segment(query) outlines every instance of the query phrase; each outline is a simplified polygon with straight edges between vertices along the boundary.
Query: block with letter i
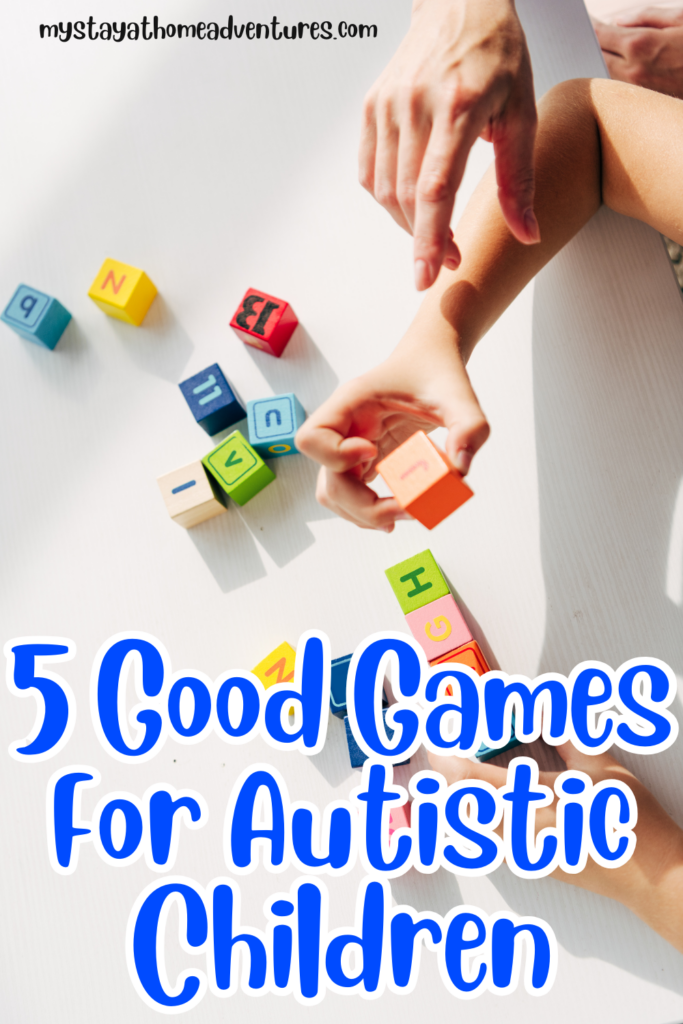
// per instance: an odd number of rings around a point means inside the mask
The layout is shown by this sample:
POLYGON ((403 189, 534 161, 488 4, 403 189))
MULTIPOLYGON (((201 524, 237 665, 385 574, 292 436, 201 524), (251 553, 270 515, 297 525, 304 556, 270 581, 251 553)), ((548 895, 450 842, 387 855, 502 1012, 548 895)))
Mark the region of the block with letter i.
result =
POLYGON ((206 472, 200 460, 158 478, 157 482, 160 489, 170 516, 177 523, 185 528, 191 528, 224 512, 227 502, 227 496, 206 472))
POLYGON ((376 468, 402 508, 429 529, 433 528, 470 498, 474 494, 457 471, 423 431, 418 431, 377 464, 376 468))
POLYGON ((233 425, 245 417, 246 413, 217 363, 213 364, 194 376, 180 383, 179 387, 189 406, 197 422, 209 435, 213 435, 233 425))
POLYGON ((298 324, 298 319, 287 302, 257 289, 248 289, 241 301, 230 323, 231 327, 243 342, 279 358, 298 324))
POLYGON ((204 465, 228 496, 241 506, 245 504, 275 479, 275 475, 237 429, 202 459, 204 465))
POLYGON ((50 349, 54 349, 71 318, 71 314, 54 298, 33 288, 22 284, 18 288, 0 318, 5 323, 20 336, 50 349))
POLYGON ((139 327, 158 291, 144 271, 112 259, 106 259, 99 271, 88 292, 89 297, 109 316, 139 327))
POLYGON ((247 407, 249 438, 250 443, 262 458, 272 458, 296 453, 295 440, 296 433, 307 417, 304 409, 294 394, 290 393, 267 398, 249 401, 247 407))

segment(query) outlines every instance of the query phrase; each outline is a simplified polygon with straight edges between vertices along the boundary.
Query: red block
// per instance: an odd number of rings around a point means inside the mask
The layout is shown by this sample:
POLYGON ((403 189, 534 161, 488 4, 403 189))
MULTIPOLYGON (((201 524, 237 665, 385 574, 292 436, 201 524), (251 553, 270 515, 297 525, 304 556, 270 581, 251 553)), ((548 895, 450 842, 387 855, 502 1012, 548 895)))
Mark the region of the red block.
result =
POLYGON ((389 825, 389 837, 398 829, 404 827, 410 827, 411 821, 411 805, 409 801, 400 806, 392 808, 390 812, 389 825))
POLYGON ((277 357, 281 356, 298 323, 298 319, 287 302, 257 289, 248 289, 232 319, 230 325, 243 342, 277 357))

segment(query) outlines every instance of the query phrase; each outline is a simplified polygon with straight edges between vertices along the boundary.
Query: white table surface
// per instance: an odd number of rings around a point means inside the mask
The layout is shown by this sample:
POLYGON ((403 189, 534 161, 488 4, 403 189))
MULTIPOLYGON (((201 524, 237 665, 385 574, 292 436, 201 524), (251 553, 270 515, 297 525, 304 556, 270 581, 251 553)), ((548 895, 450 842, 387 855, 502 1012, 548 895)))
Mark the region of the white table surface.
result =
MULTIPOLYGON (((39 22, 83 18, 82 3, 5 5, 0 23, 0 98, 2 150, 0 302, 23 280, 58 297, 75 317, 54 353, 24 342, 1 325, 0 619, 3 637, 62 634, 75 640, 79 654, 64 670, 79 701, 75 734, 57 759, 27 766, 0 754, 0 1018, 13 1024, 152 1020, 126 975, 123 939, 130 906, 153 876, 142 862, 114 871, 86 845, 74 876, 53 874, 45 854, 45 783, 56 768, 81 762, 100 768, 103 785, 84 797, 85 817, 103 793, 122 788, 140 794, 157 781, 195 788, 207 798, 211 817, 204 830, 183 833, 176 871, 204 883, 225 872, 221 851, 222 816, 230 786, 245 765, 266 759, 284 772, 293 798, 313 798, 321 807, 354 785, 340 722, 332 720, 325 750, 315 758, 273 752, 260 742, 229 748, 214 737, 192 748, 170 742, 143 766, 119 765, 98 746, 90 720, 86 689, 93 656, 104 639, 124 629, 146 630, 167 644, 175 670, 249 668, 279 643, 315 626, 330 634, 334 656, 347 653, 371 631, 405 627, 382 570, 429 545, 456 587, 470 622, 495 664, 515 672, 568 671, 580 660, 596 657, 616 666, 631 656, 654 654, 683 671, 682 589, 683 501, 674 515, 683 462, 683 305, 657 234, 603 211, 515 303, 473 356, 471 375, 494 429, 471 474, 476 498, 429 535, 419 524, 400 524, 392 536, 361 532, 315 505, 314 467, 299 456, 276 462, 277 482, 251 503, 187 532, 167 518, 155 477, 205 454, 211 444, 188 411, 176 384, 216 360, 246 399, 292 390, 311 411, 335 386, 388 354, 419 304, 411 282, 410 242, 355 182, 360 101, 407 29, 409 0, 356 0, 285 3, 168 0, 158 11, 167 21, 267 19, 377 22, 377 40, 322 42, 63 43, 38 39, 39 22), (227 325, 247 286, 261 287, 290 301, 304 326, 279 361, 243 346, 227 325), (161 292, 141 329, 106 318, 87 297, 87 289, 106 255, 144 267, 161 292)), ((549 880, 521 882, 504 867, 483 880, 411 874, 393 883, 396 900, 442 913, 462 902, 540 916, 552 924, 561 947, 556 987, 542 1000, 518 993, 455 1004, 426 953, 415 994, 368 1003, 329 995, 317 1009, 237 995, 228 1005, 208 994, 190 1018, 208 1024, 235 1012, 241 1019, 385 1021, 455 1015, 464 1022, 574 1021, 663 1024, 683 1019, 683 966, 680 956, 619 905, 549 880)), ((564 77, 605 73, 581 0, 520 0, 539 94, 564 77)), ((683 823, 682 747, 651 758, 625 757, 671 812, 683 823)), ((258 873, 241 880, 245 922, 261 926, 263 899, 295 877, 258 873)), ((1 688, 0 750, 28 732, 34 707, 1 688)), ((331 884, 331 927, 347 923, 361 869, 331 884)), ((127 21, 156 13, 138 0, 119 0, 108 14, 127 21)), ((491 157, 482 142, 470 162, 463 199, 491 157)), ((171 969, 189 966, 179 951, 169 955, 171 969)))

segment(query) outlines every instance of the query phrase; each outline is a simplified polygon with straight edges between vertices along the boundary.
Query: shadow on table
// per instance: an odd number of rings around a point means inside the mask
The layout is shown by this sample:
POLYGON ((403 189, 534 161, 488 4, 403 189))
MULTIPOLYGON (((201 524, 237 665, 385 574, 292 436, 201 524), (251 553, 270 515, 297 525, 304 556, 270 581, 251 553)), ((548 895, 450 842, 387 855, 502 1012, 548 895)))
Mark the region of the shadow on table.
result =
POLYGON ((250 349, 258 367, 276 394, 292 392, 296 394, 309 415, 334 391, 338 383, 338 377, 304 326, 300 323, 295 330, 281 357, 277 359, 254 348, 250 349))
POLYGON ((192 341, 182 325, 175 316, 162 294, 157 294, 141 326, 137 327, 112 318, 111 323, 123 347, 134 363, 141 369, 146 372, 175 384, 181 380, 184 370, 194 349, 192 341))
POLYGON ((216 581, 222 592, 227 593, 240 588, 267 575, 265 568, 253 538, 233 506, 225 513, 192 528, 187 533, 216 581))

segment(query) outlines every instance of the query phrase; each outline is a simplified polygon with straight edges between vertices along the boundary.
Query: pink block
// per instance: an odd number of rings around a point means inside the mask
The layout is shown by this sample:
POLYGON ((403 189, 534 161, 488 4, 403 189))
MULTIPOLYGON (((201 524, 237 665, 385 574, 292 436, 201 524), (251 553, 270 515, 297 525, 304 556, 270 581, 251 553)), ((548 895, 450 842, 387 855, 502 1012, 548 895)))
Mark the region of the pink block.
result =
POLYGON ((398 829, 404 827, 409 827, 411 822, 411 803, 407 801, 402 806, 392 808, 390 812, 389 827, 389 837, 398 829))
POLYGON ((406 615, 406 620, 413 635, 423 648, 429 661, 456 649, 466 643, 471 642, 473 638, 453 597, 449 594, 406 615))

